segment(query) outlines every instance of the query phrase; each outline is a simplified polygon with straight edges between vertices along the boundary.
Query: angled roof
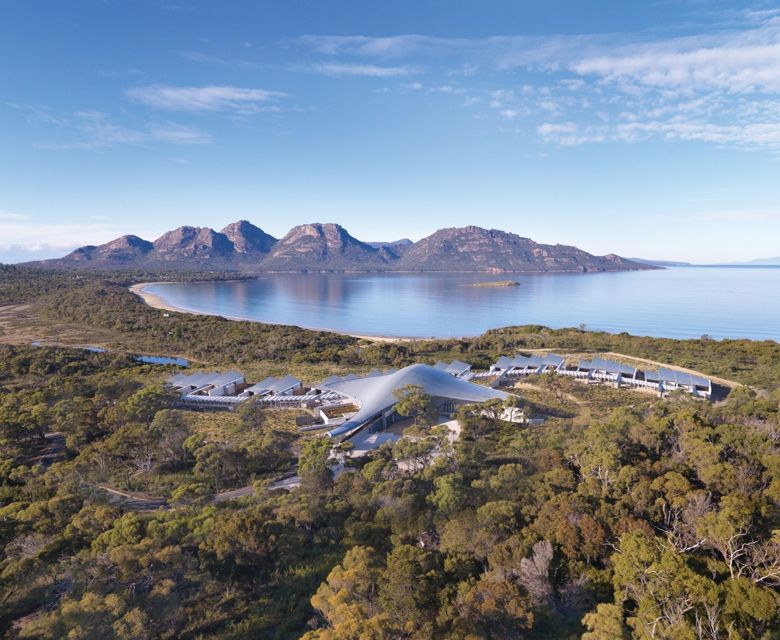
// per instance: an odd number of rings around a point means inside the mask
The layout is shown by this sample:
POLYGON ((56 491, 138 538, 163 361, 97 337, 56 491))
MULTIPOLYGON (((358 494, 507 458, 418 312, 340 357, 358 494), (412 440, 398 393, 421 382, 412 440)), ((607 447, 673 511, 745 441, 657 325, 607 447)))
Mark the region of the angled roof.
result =
POLYGON ((281 393, 302 384, 301 380, 291 375, 286 375, 284 377, 272 380, 268 387, 273 393, 281 393))
POLYGON ((613 361, 600 358, 594 358, 590 361, 586 360, 580 360, 579 365, 579 369, 604 371, 608 373, 632 376, 636 375, 636 368, 613 361))
POLYGON ((219 374, 214 372, 200 372, 189 374, 182 373, 173 375, 169 377, 168 382, 175 387, 181 388, 191 386, 195 388, 199 388, 211 384, 214 380, 218 378, 219 374))
POLYGON ((471 365, 456 359, 449 363, 440 361, 435 364, 434 368, 444 371, 455 376, 462 374, 471 369, 471 365))
POLYGON ((648 371, 645 374, 645 380, 652 381, 668 382, 683 386, 693 387, 695 386, 709 388, 712 381, 697 375, 688 373, 665 367, 660 367, 658 372, 648 371))
POLYGON ((214 387, 229 384, 235 382, 244 380, 244 375, 236 370, 231 370, 209 381, 214 387))
POLYGON ((551 366, 557 368, 561 366, 564 362, 564 358, 560 356, 550 353, 543 356, 537 355, 526 356, 518 355, 510 358, 503 356, 498 359, 494 365, 498 368, 503 368, 538 369, 544 367, 551 366))
POLYGON ((545 365, 550 366, 559 367, 564 364, 565 358, 561 356, 554 354, 550 353, 545 356, 545 365))
POLYGON ((331 437, 347 433, 359 427, 376 415, 387 410, 398 401, 393 392, 407 385, 416 385, 421 387, 432 397, 446 398, 462 402, 477 403, 497 398, 505 399, 509 394, 498 390, 482 386, 454 377, 445 371, 424 364, 413 364, 397 371, 380 376, 358 378, 334 382, 323 386, 355 401, 360 407, 359 411, 345 423, 326 433, 331 437))
POLYGON ((288 375, 280 378, 268 377, 246 389, 244 393, 256 394, 271 393, 278 394, 298 386, 303 383, 298 379, 292 375, 288 375))

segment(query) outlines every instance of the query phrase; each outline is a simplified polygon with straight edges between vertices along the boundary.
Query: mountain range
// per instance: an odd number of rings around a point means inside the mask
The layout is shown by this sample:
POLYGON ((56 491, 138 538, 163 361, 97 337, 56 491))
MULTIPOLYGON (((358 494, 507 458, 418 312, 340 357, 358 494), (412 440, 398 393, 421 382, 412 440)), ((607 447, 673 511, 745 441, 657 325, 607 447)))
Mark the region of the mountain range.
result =
POLYGON ((729 263, 735 266, 780 266, 780 256, 775 257, 756 259, 748 261, 729 263))
POLYGON ((614 254, 596 256, 572 246, 540 244, 512 233, 473 226, 442 229, 416 242, 406 239, 388 242, 363 242, 353 237, 342 226, 332 223, 314 223, 295 226, 282 239, 276 239, 248 221, 242 220, 229 225, 218 232, 208 227, 183 226, 168 232, 151 242, 134 235, 124 236, 102 245, 82 247, 59 259, 28 263, 39 266, 74 268, 120 269, 155 268, 180 269, 226 269, 250 272, 370 272, 374 271, 527 272, 579 272, 640 270, 655 267, 626 259, 614 254))

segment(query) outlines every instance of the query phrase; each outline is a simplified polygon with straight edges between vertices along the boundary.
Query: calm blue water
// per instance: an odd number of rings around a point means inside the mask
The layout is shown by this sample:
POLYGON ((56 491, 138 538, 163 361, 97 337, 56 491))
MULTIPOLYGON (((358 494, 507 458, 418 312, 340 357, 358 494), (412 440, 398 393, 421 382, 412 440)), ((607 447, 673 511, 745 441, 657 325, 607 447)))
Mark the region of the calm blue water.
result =
POLYGON ((189 362, 186 358, 164 356, 142 355, 132 356, 137 361, 147 364, 174 365, 184 367, 189 367, 189 362))
POLYGON ((716 338, 780 339, 780 268, 689 267, 637 272, 578 274, 425 274, 373 274, 367 275, 281 274, 243 282, 152 284, 145 289, 182 309, 221 316, 359 334, 419 337, 446 337, 478 335, 487 329, 518 324, 541 324, 557 328, 585 325, 590 329, 665 337, 690 338, 708 334, 716 338), (521 282, 519 287, 469 287, 473 283, 512 279, 521 282))

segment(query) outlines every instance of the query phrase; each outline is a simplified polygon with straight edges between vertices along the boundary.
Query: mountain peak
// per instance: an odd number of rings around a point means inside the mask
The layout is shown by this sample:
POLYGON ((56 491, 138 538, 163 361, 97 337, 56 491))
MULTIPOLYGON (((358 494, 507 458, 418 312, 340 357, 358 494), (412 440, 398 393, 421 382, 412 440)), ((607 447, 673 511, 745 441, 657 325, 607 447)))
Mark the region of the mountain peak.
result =
MULTIPOLYGON (((352 237, 342 226, 336 223, 306 223, 293 228, 287 235, 293 234, 306 235, 325 238, 330 241, 338 241, 340 242, 352 237)), ((358 241, 353 238, 357 243, 358 241)))
POLYGON ((234 249, 233 244, 225 235, 207 227, 182 226, 164 234, 154 241, 154 257, 165 260, 222 257, 229 255, 234 249))
POLYGON ((267 254, 278 240, 264 231, 251 223, 245 220, 240 220, 226 226, 219 232, 224 235, 232 242, 236 252, 244 255, 261 254, 267 254))
POLYGON ((307 223, 292 228, 279 242, 287 244, 301 241, 307 238, 311 238, 311 241, 323 240, 329 248, 341 249, 346 246, 356 244, 368 246, 363 243, 352 236, 341 225, 334 223, 307 223))
POLYGON ((264 267, 270 270, 320 271, 324 270, 329 271, 336 270, 343 271, 387 269, 389 261, 393 259, 377 249, 353 237, 341 225, 334 223, 310 223, 295 226, 274 246, 264 267))
POLYGON ((112 263, 123 264, 135 262, 149 254, 153 248, 153 244, 134 235, 126 235, 99 246, 90 245, 74 250, 63 259, 78 262, 87 262, 100 266, 112 263))

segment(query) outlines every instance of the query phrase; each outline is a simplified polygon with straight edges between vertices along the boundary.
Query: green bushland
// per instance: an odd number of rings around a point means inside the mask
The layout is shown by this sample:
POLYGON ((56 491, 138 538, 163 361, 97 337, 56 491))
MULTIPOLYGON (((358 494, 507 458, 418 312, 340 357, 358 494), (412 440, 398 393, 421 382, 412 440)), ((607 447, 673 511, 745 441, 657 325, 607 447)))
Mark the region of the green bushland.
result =
POLYGON ((146 307, 126 289, 141 274, 80 274, 0 268, 0 304, 30 304, 41 326, 67 322, 111 331, 111 352, 93 353, 71 348, 0 344, 0 636, 11 638, 153 638, 464 639, 773 638, 780 623, 780 397, 778 344, 768 342, 696 340, 675 341, 527 326, 496 330, 474 339, 378 344, 326 333, 161 312, 146 307), (137 363, 126 352, 174 353, 192 357, 205 367, 243 364, 254 371, 343 371, 455 356, 484 367, 498 354, 538 348, 588 352, 612 351, 687 366, 754 386, 737 388, 717 405, 674 393, 668 399, 543 376, 518 391, 527 413, 549 418, 539 427, 502 422, 500 406, 464 407, 456 413, 462 432, 453 446, 438 428, 428 431, 424 399, 401 395, 417 418, 419 437, 383 447, 334 480, 326 446, 316 437, 301 438, 294 426, 295 412, 200 413, 180 410, 162 383, 174 368, 137 363), (303 483, 295 491, 267 491, 268 482, 298 467, 303 483), (99 484, 137 493, 139 500, 113 502, 99 484), (217 494, 253 484, 256 492, 236 500, 214 500, 217 494), (145 498, 159 498, 168 508, 149 511, 145 498))

